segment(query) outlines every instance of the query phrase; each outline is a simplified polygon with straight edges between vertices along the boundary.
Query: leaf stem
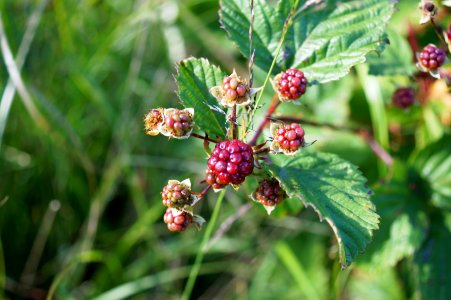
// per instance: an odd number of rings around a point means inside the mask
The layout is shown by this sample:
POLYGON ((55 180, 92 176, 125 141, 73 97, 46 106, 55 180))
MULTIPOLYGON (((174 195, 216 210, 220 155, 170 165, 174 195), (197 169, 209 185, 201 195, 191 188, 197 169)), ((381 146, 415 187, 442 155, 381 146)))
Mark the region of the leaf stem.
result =
POLYGON ((200 269, 205 252, 205 248, 211 236, 216 222, 218 217, 220 208, 225 195, 225 189, 220 193, 216 203, 212 216, 207 227, 200 246, 197 253, 194 264, 192 268, 189 276, 188 281, 185 287, 182 298, 184 300, 189 300, 197 277, 200 269))
POLYGON ((249 144, 252 146, 256 145, 257 141, 263 130, 269 122, 271 116, 281 102, 279 101, 278 96, 279 95, 275 94, 272 99, 272 101, 265 114, 264 118, 261 122, 253 138, 250 142, 249 144))

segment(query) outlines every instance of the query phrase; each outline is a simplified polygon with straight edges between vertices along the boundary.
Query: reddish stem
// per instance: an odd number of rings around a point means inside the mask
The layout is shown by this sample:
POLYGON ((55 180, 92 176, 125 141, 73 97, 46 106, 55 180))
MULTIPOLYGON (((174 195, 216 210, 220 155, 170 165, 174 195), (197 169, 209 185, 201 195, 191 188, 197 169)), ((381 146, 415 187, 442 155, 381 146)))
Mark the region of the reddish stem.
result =
POLYGON ((252 147, 256 144, 258 139, 262 132, 269 122, 271 116, 275 111, 279 104, 281 103, 278 98, 277 94, 275 94, 272 99, 272 101, 265 114, 265 116, 259 126, 253 138, 249 143, 252 147))
POLYGON ((213 139, 206 137, 208 136, 203 136, 195 133, 191 133, 190 136, 201 139, 205 141, 206 140, 214 143, 218 143, 220 141, 214 140, 213 139))
POLYGON ((197 200, 194 202, 193 202, 191 206, 195 206, 208 192, 211 188, 211 185, 206 186, 200 193, 193 193, 198 196, 197 200))
POLYGON ((235 103, 232 108, 232 114, 230 120, 231 125, 230 129, 232 133, 232 139, 236 139, 237 135, 235 121, 236 123, 237 107, 235 103))

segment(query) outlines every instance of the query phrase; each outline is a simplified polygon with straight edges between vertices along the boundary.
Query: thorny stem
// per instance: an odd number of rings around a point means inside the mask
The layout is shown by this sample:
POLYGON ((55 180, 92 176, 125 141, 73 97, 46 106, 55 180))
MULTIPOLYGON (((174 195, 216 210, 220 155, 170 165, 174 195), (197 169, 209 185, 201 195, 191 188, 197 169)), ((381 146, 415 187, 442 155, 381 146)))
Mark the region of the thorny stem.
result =
POLYGON ((257 141, 263 130, 269 122, 271 116, 281 102, 279 101, 278 96, 279 95, 275 94, 272 99, 272 101, 265 114, 264 118, 261 122, 253 138, 250 142, 249 145, 254 146, 257 142, 257 141))
POLYGON ((219 141, 209 138, 207 137, 209 136, 203 136, 195 133, 191 133, 190 136, 201 139, 205 141, 206 140, 214 143, 218 143, 219 141))
POLYGON ((191 206, 195 206, 200 200, 204 198, 204 197, 208 192, 211 188, 211 185, 206 186, 200 193, 195 193, 196 196, 198 196, 197 200, 191 204, 191 206))

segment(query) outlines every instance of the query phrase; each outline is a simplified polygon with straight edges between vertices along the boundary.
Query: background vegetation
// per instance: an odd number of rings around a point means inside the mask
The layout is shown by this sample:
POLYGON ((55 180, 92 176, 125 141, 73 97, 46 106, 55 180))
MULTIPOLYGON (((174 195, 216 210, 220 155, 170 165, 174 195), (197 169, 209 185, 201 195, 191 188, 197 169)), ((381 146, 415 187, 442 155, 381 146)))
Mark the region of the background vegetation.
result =
MULTIPOLYGON (((141 0, 81 0, 49 1, 2 0, 0 6, 2 31, 10 46, 2 44, 0 124, 0 286, 4 297, 42 299, 52 292, 60 299, 178 299, 182 293, 203 235, 193 229, 181 234, 170 234, 162 220, 161 190, 168 180, 190 178, 196 184, 203 179, 206 161, 201 140, 177 141, 160 136, 150 139, 143 132, 143 116, 151 107, 179 107, 173 76, 177 62, 189 56, 205 57, 229 73, 233 67, 245 74, 248 64, 218 25, 218 1, 202 0, 177 1, 141 0), (11 84, 6 66, 10 49, 21 71, 11 84)), ((451 108, 450 92, 443 81, 417 76, 418 103, 407 112, 391 106, 391 95, 396 87, 410 84, 409 76, 370 76, 383 61, 374 55, 368 64, 362 65, 341 80, 311 88, 304 98, 305 106, 285 105, 278 112, 284 113, 326 126, 305 125, 308 140, 318 140, 312 148, 337 154, 359 166, 375 192, 373 199, 383 220, 368 251, 346 270, 340 270, 336 242, 328 225, 319 222, 314 212, 293 199, 287 201, 269 217, 261 206, 250 202, 251 183, 238 192, 228 191, 221 209, 218 224, 209 245, 191 298, 196 299, 442 299, 449 297, 450 239, 449 173, 451 108), (435 185, 423 177, 435 171, 443 186, 441 199, 434 191, 435 185), (390 154, 385 162, 375 155, 374 141, 390 154), (432 168, 429 157, 439 157, 432 168)), ((416 1, 401 1, 389 27, 391 43, 384 60, 406 68, 406 74, 412 74, 413 40, 420 46, 438 42, 432 26, 418 26, 420 15, 416 1)), ((201 205, 200 214, 210 217, 217 195, 210 193, 201 205)), ((450 21, 444 7, 438 20, 445 28, 450 21)), ((256 70, 256 86, 263 82, 265 73, 256 70)))

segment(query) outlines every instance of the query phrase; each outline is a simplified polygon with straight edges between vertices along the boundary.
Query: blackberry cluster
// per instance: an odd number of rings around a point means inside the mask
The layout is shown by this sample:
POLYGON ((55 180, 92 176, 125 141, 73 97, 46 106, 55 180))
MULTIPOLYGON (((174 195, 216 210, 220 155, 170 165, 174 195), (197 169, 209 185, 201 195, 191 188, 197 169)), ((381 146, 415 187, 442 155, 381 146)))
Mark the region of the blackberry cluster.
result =
POLYGON ((191 115, 185 111, 180 110, 176 109, 172 109, 166 112, 165 117, 165 125, 167 130, 176 137, 181 137, 186 135, 192 130, 194 125, 193 120, 191 115))
POLYGON ((242 141, 235 139, 236 140, 224 141, 217 143, 213 152, 208 160, 205 181, 211 185, 215 189, 219 189, 228 184, 239 184, 243 182, 246 176, 250 175, 253 171, 254 165, 253 151, 251 147, 242 141))
POLYGON ((244 97, 247 91, 247 87, 236 79, 231 76, 227 76, 229 77, 225 77, 223 83, 222 87, 224 92, 225 97, 230 101, 233 101, 237 99, 237 98, 244 97))
POLYGON ((278 144, 281 149, 290 152, 294 152, 304 145, 305 141, 304 142, 304 137, 305 133, 302 127, 298 124, 292 123, 293 124, 281 125, 275 133, 274 139, 278 144))
POLYGON ((407 88, 398 88, 393 95, 392 100, 393 105, 399 108, 405 109, 410 107, 414 104, 415 98, 415 93, 413 89, 409 87, 405 87, 407 88))
POLYGON ((443 65, 444 61, 445 61, 446 55, 444 51, 431 44, 426 46, 420 54, 419 56, 420 60, 420 64, 427 69, 431 70, 435 70, 443 65))
POLYGON ((272 179, 266 179, 259 183, 259 185, 255 191, 254 196, 255 200, 265 206, 274 206, 280 203, 285 199, 286 195, 280 186, 279 181, 272 179))
POLYGON ((289 69, 284 72, 282 72, 278 81, 277 86, 279 93, 288 99, 293 100, 297 99, 306 92, 308 82, 304 75, 302 71, 295 69, 289 69))
POLYGON ((186 205, 191 205, 192 203, 191 191, 189 187, 183 184, 176 181, 171 181, 163 188, 162 195, 162 201, 164 205, 170 208, 182 208, 186 205))
POLYGON ((174 217, 172 210, 168 207, 164 216, 164 221, 167 225, 168 229, 173 232, 181 232, 185 230, 189 226, 192 221, 192 217, 189 213, 185 212, 182 212, 174 217))

